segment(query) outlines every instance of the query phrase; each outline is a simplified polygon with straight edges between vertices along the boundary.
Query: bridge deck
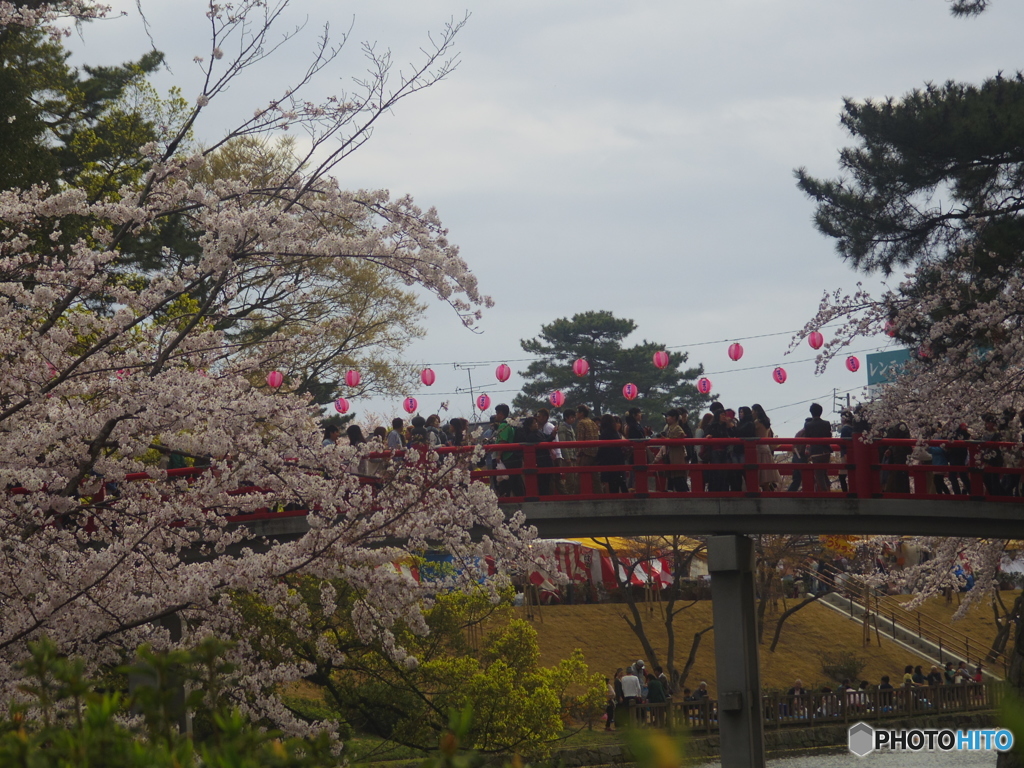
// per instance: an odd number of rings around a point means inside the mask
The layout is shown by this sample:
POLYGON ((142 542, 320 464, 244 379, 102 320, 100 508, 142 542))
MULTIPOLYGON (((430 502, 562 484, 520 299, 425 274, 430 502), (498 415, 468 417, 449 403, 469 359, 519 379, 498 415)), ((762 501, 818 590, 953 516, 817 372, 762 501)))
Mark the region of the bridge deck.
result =
POLYGON ((609 498, 602 500, 529 502, 518 505, 543 538, 680 534, 743 534, 747 533, 798 534, 933 535, 1003 538, 1024 538, 1024 506, 965 500, 952 503, 930 503, 908 499, 868 499, 846 498, 834 493, 834 498, 661 498, 655 499, 609 498))
MULTIPOLYGON (((911 440, 879 440, 869 445, 861 440, 772 438, 762 439, 705 439, 506 444, 485 446, 499 466, 473 468, 473 478, 496 488, 501 505, 521 510, 544 538, 611 535, 788 533, 805 534, 953 535, 999 538, 1024 538, 1024 499, 1019 495, 1024 468, 1015 465, 1020 446, 1010 443, 931 441, 950 450, 961 448, 967 460, 963 466, 935 466, 927 464, 882 463, 882 459, 899 448, 906 457, 918 444, 911 440), (773 451, 790 451, 794 445, 818 446, 834 452, 829 463, 777 463, 759 460, 758 446, 766 445, 773 451), (551 453, 560 449, 584 455, 584 451, 614 447, 622 462, 600 466, 577 461, 567 465, 551 453), (684 447, 714 462, 665 464, 662 449, 684 447), (815 490, 815 474, 825 484, 845 474, 846 492, 815 490), (612 473, 620 476, 629 491, 609 494, 602 484, 612 473), (779 490, 763 490, 760 484, 765 470, 780 472, 779 490), (962 495, 936 493, 942 477, 958 480, 962 495), (797 473, 803 474, 803 489, 791 492, 787 489, 797 473), (669 490, 685 474, 688 491, 669 490), (991 456, 998 451, 1000 466, 993 466, 991 456), (557 493, 571 486, 573 494, 557 493)), ((258 535, 278 539, 299 536, 308 530, 305 512, 274 502, 270 493, 266 509, 227 518, 247 526, 258 535)), ((439 449, 436 456, 414 450, 370 454, 382 463, 471 461, 473 446, 439 449)), ((168 479, 187 479, 217 468, 168 469, 168 479)), ((264 494, 268 490, 248 485, 227 492, 231 494, 264 494)), ((152 480, 147 472, 126 476, 127 481, 152 480)), ((382 478, 363 477, 364 483, 379 484, 382 478)), ((102 501, 103 490, 93 500, 102 501)), ((17 487, 9 493, 25 493, 17 487)))

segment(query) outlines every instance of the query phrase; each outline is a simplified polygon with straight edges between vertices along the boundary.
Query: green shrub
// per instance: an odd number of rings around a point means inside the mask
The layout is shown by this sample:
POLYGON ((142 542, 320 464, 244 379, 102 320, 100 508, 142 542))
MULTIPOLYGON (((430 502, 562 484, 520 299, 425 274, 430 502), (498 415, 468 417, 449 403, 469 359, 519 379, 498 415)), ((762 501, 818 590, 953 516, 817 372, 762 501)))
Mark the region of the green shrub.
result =
POLYGON ((27 677, 20 689, 30 697, 28 703, 13 708, 0 722, 0 765, 10 768, 274 768, 326 767, 337 764, 326 736, 314 740, 284 739, 278 733, 258 731, 240 713, 218 702, 221 681, 231 668, 221 660, 225 646, 212 638, 195 650, 158 653, 143 646, 128 673, 143 681, 129 698, 118 692, 100 691, 96 682, 85 677, 83 661, 60 656, 54 643, 45 639, 29 644, 30 657, 19 666, 27 677), (186 708, 203 713, 208 731, 197 743, 176 728, 186 708), (131 712, 139 715, 133 728, 124 724, 123 717, 131 712), (194 689, 187 697, 183 692, 185 683, 191 683, 194 689))
POLYGON ((867 659, 857 656, 849 651, 839 651, 834 653, 822 652, 818 654, 823 671, 830 679, 840 682, 846 679, 853 681, 859 680, 861 672, 867 664, 867 659))

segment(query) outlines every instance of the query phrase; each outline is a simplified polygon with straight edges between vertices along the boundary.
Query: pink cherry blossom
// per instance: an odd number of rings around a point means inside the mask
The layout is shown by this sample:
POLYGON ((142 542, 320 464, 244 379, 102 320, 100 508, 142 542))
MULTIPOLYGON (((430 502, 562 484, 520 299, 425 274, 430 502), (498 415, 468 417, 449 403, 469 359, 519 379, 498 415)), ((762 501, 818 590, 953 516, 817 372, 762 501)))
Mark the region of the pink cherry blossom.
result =
MULTIPOLYGON (((247 715, 268 718, 291 732, 309 731, 282 706, 280 690, 311 672, 298 658, 268 666, 237 632, 241 617, 227 594, 238 589, 254 593, 301 631, 302 610, 281 580, 288 574, 346 581, 361 594, 352 616, 361 638, 380 642, 399 664, 416 665, 396 638, 396 624, 427 632, 421 611, 438 590, 478 587, 488 556, 499 570, 484 586, 495 591, 540 549, 520 513, 507 518, 488 486, 469 480, 475 457, 399 462, 379 458, 379 488, 364 484, 354 473, 380 445, 323 447, 316 410, 303 395, 265 387, 267 372, 286 367, 290 352, 318 339, 318 327, 241 346, 216 328, 223 316, 246 316, 270 295, 279 311, 305 300, 320 275, 310 265, 324 259, 371 261, 450 305, 466 325, 490 304, 435 211, 381 189, 346 190, 329 172, 365 140, 373 123, 402 99, 449 75, 451 41, 461 25, 454 22, 436 37, 418 71, 390 81, 388 57, 379 56, 379 75, 363 92, 316 104, 302 100, 302 90, 335 56, 326 39, 280 101, 286 110, 264 109, 200 151, 172 151, 190 131, 202 132, 198 104, 176 137, 141 148, 150 165, 142 184, 125 186, 112 198, 92 201, 79 188, 0 190, 0 215, 4 228, 0 266, 0 486, 15 489, 0 496, 0 706, 7 706, 16 690, 27 641, 45 634, 93 666, 116 662, 144 640, 160 647, 188 645, 210 632, 238 641, 231 660, 239 665, 236 702, 247 715), (233 137, 274 134, 287 121, 304 126, 311 146, 290 170, 201 181, 211 155, 233 137), (144 282, 122 279, 132 266, 120 250, 128 240, 151 236, 172 215, 197 233, 198 256, 190 262, 165 249, 163 267, 144 282), (461 570, 442 582, 413 584, 392 566, 430 547, 440 546, 453 555, 461 570), (288 508, 306 509, 307 531, 288 541, 265 540, 256 522, 230 522, 236 516, 288 508), (169 450, 213 466, 188 478, 153 465, 153 456, 169 450), (182 296, 203 297, 193 314, 168 322, 168 313, 182 296), (96 224, 76 239, 60 232, 65 217, 96 224), (172 614, 182 618, 182 638, 173 642, 159 621, 172 614), (471 540, 469 530, 486 531, 482 541, 471 540), (111 311, 96 312, 101 297, 111 311)), ((209 8, 213 52, 239 50, 238 37, 249 36, 249 52, 277 48, 256 0, 209 8)), ((83 2, 47 3, 30 12, 0 1, 0 24, 45 25, 93 10, 83 2)), ((225 55, 226 76, 210 76, 202 92, 211 102, 245 75, 261 54, 225 55)), ((332 605, 331 588, 325 584, 321 598, 332 605)))

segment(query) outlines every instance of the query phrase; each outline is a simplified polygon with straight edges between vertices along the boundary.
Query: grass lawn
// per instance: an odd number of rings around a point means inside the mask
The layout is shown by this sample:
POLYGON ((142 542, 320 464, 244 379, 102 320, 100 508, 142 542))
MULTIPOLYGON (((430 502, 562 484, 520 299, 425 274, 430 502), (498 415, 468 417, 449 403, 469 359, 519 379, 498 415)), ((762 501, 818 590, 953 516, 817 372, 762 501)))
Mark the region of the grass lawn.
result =
MULTIPOLYGON (((862 624, 819 604, 810 604, 787 620, 779 647, 774 654, 768 651, 779 613, 785 608, 780 602, 777 612, 768 614, 761 653, 762 682, 767 689, 788 689, 798 677, 810 688, 836 684, 822 672, 819 651, 848 651, 867 660, 859 677, 875 684, 886 673, 898 684, 906 664, 931 665, 928 660, 893 643, 883 632, 880 646, 873 632, 870 646, 864 644, 862 624)), ((577 648, 581 648, 591 670, 610 677, 617 667, 625 667, 640 657, 652 665, 625 620, 629 609, 623 604, 544 606, 530 623, 537 630, 542 666, 553 666, 577 648)), ((424 753, 385 742, 379 738, 359 735, 346 741, 351 763, 393 763, 404 765, 423 759, 424 753)), ((688 656, 694 633, 712 624, 711 601, 699 601, 676 616, 676 668, 681 668, 688 656)), ((692 688, 705 679, 713 697, 717 695, 714 653, 714 630, 703 635, 697 658, 685 685, 692 688)), ((567 730, 564 741, 552 746, 556 749, 620 742, 622 735, 605 732, 600 721, 593 728, 567 730)), ((989 643, 996 629, 988 603, 974 608, 964 620, 951 626, 989 643)), ((660 611, 655 603, 653 610, 643 612, 644 621, 662 664, 667 643, 660 611)), ((309 715, 324 716, 318 710, 324 707, 319 691, 312 687, 297 686, 292 692, 294 702, 310 708, 309 715)), ((941 597, 931 599, 920 610, 934 619, 948 623, 958 606, 955 595, 951 606, 941 597)), ((1009 606, 1020 592, 1002 592, 1003 601, 1009 606)), ((514 610, 515 617, 526 618, 522 607, 514 610)))
MULTIPOLYGON (((962 596, 958 592, 952 596, 952 601, 948 604, 943 596, 932 597, 917 609, 923 615, 950 626, 954 630, 969 635, 972 640, 972 650, 975 638, 979 641, 979 645, 988 648, 996 634, 996 626, 990 598, 983 599, 980 604, 976 604, 970 608, 965 618, 956 622, 952 622, 952 616, 959 609, 962 596)), ((1010 609, 1021 590, 1005 590, 1000 592, 1000 597, 1004 605, 1010 609)), ((897 596, 900 602, 909 602, 911 596, 897 596)), ((1011 637, 1006 650, 1012 649, 1014 637, 1011 631, 1011 637)))
MULTIPOLYGON (((834 685, 822 671, 818 652, 847 650, 867 660, 860 677, 876 685, 883 673, 898 681, 906 664, 931 664, 926 658, 905 650, 882 633, 880 646, 873 633, 870 646, 864 645, 862 625, 815 602, 791 616, 785 624, 780 644, 775 653, 768 652, 778 613, 767 617, 761 656, 762 683, 769 689, 789 688, 798 677, 808 686, 834 685)), ((641 657, 651 666, 638 640, 626 624, 627 607, 623 604, 545 606, 531 623, 538 632, 542 665, 552 665, 578 647, 582 649, 590 669, 610 677, 617 667, 624 667, 641 657)), ((675 661, 678 670, 686 663, 694 633, 712 624, 710 601, 700 601, 677 616, 675 624, 676 640, 675 661)), ((685 685, 693 689, 702 680, 707 681, 713 697, 716 693, 713 630, 704 635, 693 667, 685 685)), ((645 612, 644 620, 662 664, 667 644, 665 630, 656 608, 653 616, 645 612)))

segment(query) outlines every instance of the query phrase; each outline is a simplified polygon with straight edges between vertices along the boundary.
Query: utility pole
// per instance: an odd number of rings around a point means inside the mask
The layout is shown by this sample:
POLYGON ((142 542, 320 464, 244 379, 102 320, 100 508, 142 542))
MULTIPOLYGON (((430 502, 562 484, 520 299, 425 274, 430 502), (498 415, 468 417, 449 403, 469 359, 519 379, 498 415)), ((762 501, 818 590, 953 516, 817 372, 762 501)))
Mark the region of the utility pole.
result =
POLYGON ((837 388, 833 388, 833 413, 839 413, 845 410, 851 410, 851 395, 848 391, 845 395, 845 407, 843 404, 843 399, 837 388))
MULTIPOLYGON (((483 366, 483 363, 460 364, 456 363, 452 367, 458 370, 465 370, 467 374, 469 385, 468 390, 470 394, 471 402, 470 409, 470 413, 475 419, 476 409, 476 400, 474 388, 472 380, 472 369, 483 366)), ((463 392, 467 390, 456 387, 456 392, 463 392)))

